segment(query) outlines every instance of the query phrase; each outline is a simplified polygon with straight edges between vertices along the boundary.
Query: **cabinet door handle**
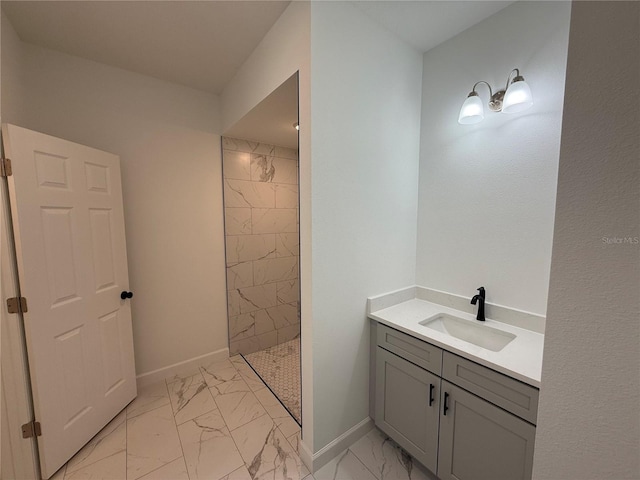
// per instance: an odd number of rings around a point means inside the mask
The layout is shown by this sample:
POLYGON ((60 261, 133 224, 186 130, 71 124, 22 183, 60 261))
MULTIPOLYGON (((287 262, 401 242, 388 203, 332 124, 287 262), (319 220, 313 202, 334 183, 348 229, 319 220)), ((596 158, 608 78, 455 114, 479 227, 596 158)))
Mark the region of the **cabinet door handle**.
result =
POLYGON ((443 411, 443 415, 445 415, 446 417, 447 411, 449 409, 448 404, 449 395, 446 391, 444 394, 443 411))
POLYGON ((429 406, 432 406, 434 399, 433 393, 434 391, 435 386, 432 384, 430 384, 429 399, 429 406))

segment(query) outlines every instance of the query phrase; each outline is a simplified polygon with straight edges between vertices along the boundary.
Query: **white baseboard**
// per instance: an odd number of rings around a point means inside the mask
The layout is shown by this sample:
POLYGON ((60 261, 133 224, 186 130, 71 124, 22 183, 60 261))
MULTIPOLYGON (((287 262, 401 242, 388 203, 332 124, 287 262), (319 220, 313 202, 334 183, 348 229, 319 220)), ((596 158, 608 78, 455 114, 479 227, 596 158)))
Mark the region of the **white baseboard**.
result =
POLYGON ((229 348, 224 348, 219 350, 202 355, 158 369, 137 376, 137 387, 140 388, 177 375, 187 374, 202 366, 229 358, 229 348))
MULTIPOLYGON (((374 422, 369 416, 340 436, 312 455, 312 466, 311 471, 315 472, 353 444, 374 428, 374 422)), ((308 450, 304 451, 306 447, 302 441, 300 445, 300 451, 301 458, 307 465, 303 456, 308 454, 308 450)))

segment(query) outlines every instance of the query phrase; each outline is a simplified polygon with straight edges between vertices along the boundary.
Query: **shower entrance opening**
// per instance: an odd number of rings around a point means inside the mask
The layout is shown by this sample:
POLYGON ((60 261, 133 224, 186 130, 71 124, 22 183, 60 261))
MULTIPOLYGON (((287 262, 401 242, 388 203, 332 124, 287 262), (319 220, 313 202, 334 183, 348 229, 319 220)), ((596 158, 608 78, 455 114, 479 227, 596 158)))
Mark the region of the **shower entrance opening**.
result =
POLYGON ((229 336, 230 355, 242 355, 296 421, 301 424, 300 312, 299 251, 299 222, 298 111, 298 81, 296 73, 273 92, 227 132, 222 140, 229 336))

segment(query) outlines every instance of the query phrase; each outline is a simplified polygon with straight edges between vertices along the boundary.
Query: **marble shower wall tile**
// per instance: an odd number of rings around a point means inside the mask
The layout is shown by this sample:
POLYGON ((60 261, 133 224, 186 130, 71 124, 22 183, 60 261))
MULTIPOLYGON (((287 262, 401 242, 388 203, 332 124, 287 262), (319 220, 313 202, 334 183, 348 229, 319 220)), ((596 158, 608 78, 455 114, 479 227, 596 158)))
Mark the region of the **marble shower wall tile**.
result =
POLYGON ((288 307, 273 311, 273 307, 299 303, 299 285, 298 150, 225 137, 223 141, 223 153, 227 276, 230 353, 249 353, 275 345, 281 338, 289 338, 296 334, 292 325, 299 323, 288 307))
POLYGON ((227 137, 223 137, 222 141, 224 150, 229 150, 268 155, 272 156, 275 155, 276 147, 272 145, 227 137))
POLYGON ((246 354, 252 353, 273 346, 277 344, 277 330, 260 335, 256 335, 256 336, 230 343, 230 354, 234 355, 239 353, 246 354))
POLYGON ((250 163, 250 154, 245 152, 241 152, 230 150, 223 151, 223 170, 224 178, 226 179, 251 180, 250 163))
POLYGON ((299 281, 296 277, 296 279, 282 282, 278 282, 276 286, 276 295, 278 304, 282 304, 295 303, 300 300, 300 290, 299 281))
POLYGON ((269 155, 252 154, 250 166, 251 172, 251 180, 254 182, 272 182, 275 175, 274 157, 269 155))
POLYGON ((289 159, 294 160, 298 160, 298 150, 296 149, 285 147, 275 146, 275 151, 274 155, 277 157, 289 159))
POLYGON ((292 325, 300 324, 298 312, 298 308, 296 303, 291 303, 289 304, 284 304, 273 307, 266 310, 271 319, 273 320, 277 330, 292 325))
POLYGON ((273 160, 273 167, 275 171, 273 178, 273 182, 276 183, 289 184, 298 185, 298 162, 295 160, 286 159, 275 157, 273 160))
POLYGON ((280 258, 266 259, 253 262, 253 277, 254 285, 260 285, 268 283, 279 282, 286 280, 292 280, 298 278, 298 257, 282 257, 280 258))
POLYGON ((228 317, 240 315, 240 298, 238 290, 228 290, 228 317))
POLYGON ((276 256, 279 257, 295 256, 299 256, 299 235, 298 231, 293 233, 279 233, 275 235, 275 240, 276 256))
POLYGON ((259 234, 268 233, 296 233, 298 228, 297 219, 297 209, 265 209, 253 208, 251 211, 251 224, 253 233, 259 234))
POLYGON ((277 340, 278 344, 284 343, 299 337, 301 329, 300 328, 300 323, 296 324, 298 325, 293 325, 282 328, 277 330, 277 340))
POLYGON ((239 300, 240 313, 246 313, 274 306, 277 304, 276 295, 276 284, 266 284, 235 290, 238 292, 239 300))
POLYGON ((231 342, 251 337, 255 335, 255 312, 229 317, 229 338, 231 342))
POLYGON ((298 208, 298 185, 288 184, 275 184, 275 208, 298 208))
POLYGON ((254 285, 253 264, 252 262, 245 262, 236 264, 227 268, 227 287, 230 289, 237 289, 249 287, 254 285))
POLYGON ((252 219, 251 208, 225 208, 225 229, 226 235, 244 235, 252 233, 252 219))
POLYGON ((275 186, 269 183, 228 179, 224 181, 224 195, 225 207, 230 208, 240 208, 244 207, 257 208, 275 208, 275 199, 276 197, 275 186))
POLYGON ((275 258, 276 254, 276 234, 265 234, 263 235, 243 235, 227 236, 226 241, 227 251, 227 265, 232 265, 241 262, 246 262, 271 258, 275 258))
POLYGON ((255 324, 255 334, 259 335, 270 332, 276 330, 276 326, 274 320, 269 315, 266 309, 265 309, 254 312, 255 324))

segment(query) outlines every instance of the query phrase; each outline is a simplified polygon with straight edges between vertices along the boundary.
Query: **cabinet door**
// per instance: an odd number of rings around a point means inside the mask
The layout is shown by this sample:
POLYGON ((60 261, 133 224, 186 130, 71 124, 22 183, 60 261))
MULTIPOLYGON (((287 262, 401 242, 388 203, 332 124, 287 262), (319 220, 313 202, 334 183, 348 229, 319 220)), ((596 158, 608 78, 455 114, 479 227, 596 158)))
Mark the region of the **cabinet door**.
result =
POLYGON ((437 476, 443 480, 523 480, 531 478, 535 435, 535 427, 527 422, 474 395, 467 392, 443 380, 442 385, 439 451, 437 476))
POLYGON ((440 378, 377 346, 376 363, 376 407, 375 422, 377 426, 391 437, 421 463, 434 472, 436 471, 438 434, 440 378))

